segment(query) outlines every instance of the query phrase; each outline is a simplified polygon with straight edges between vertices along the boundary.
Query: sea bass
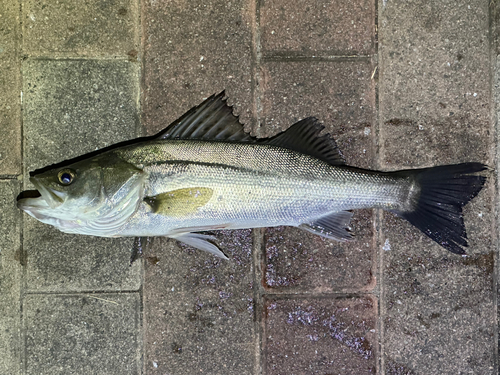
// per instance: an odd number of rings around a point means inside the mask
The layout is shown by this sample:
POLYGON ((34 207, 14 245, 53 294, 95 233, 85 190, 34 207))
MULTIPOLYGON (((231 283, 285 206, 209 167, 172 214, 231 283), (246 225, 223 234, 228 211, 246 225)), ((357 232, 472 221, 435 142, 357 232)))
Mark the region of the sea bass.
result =
POLYGON ((453 253, 464 254, 467 238, 461 208, 480 192, 487 178, 477 174, 487 168, 482 163, 467 163, 393 172, 380 172, 355 168, 346 165, 333 139, 328 135, 319 135, 324 127, 313 117, 301 120, 282 133, 267 139, 257 139, 246 133, 224 98, 224 92, 209 98, 154 136, 123 143, 72 160, 31 172, 30 180, 38 191, 37 197, 20 197, 18 207, 40 221, 54 226, 64 232, 106 237, 139 236, 167 236, 223 258, 224 254, 214 243, 214 237, 199 232, 217 230, 283 226, 294 226, 321 236, 341 241, 350 240, 349 223, 355 209, 380 208, 394 213, 407 220, 440 245, 453 253))

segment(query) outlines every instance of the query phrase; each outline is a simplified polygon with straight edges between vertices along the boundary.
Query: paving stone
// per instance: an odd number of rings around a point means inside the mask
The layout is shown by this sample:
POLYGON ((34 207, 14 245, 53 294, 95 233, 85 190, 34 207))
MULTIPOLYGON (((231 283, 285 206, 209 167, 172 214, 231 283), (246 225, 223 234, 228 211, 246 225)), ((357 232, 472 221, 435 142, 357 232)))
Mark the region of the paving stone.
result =
MULTIPOLYGON (((372 69, 368 61, 348 62, 279 62, 269 61, 262 65, 262 115, 263 133, 269 136, 288 128, 292 123, 309 116, 317 117, 336 140, 349 165, 361 167, 373 167, 373 138, 372 128, 374 113, 374 90, 370 77, 372 69)), ((365 290, 372 288, 375 284, 372 275, 374 247, 372 215, 370 210, 356 212, 353 221, 355 239, 349 244, 342 244, 292 228, 270 228, 266 230, 265 245, 266 246, 264 285, 276 292, 314 292, 365 290)))
POLYGON ((7 58, 11 58, 16 56, 20 42, 19 23, 19 5, 18 1, 8 0, 0 3, 0 60, 7 58))
MULTIPOLYGON (((25 172, 71 158, 126 139, 134 138, 137 134, 138 122, 137 113, 138 73, 136 64, 122 61, 65 61, 27 60, 24 65, 24 104, 25 172)), ((40 291, 137 290, 140 285, 140 268, 139 264, 128 265, 133 239, 114 239, 65 234, 50 226, 41 223, 26 215, 23 243, 27 256, 26 280, 28 289, 40 291)), ((26 189, 33 188, 26 182, 26 189)))
POLYGON ((17 1, 4 1, 0 3, 0 118, 0 124, 2 131, 2 137, 0 137, 0 175, 8 176, 19 175, 21 172, 21 133, 20 110, 20 74, 18 52, 18 46, 20 42, 19 29, 19 5, 17 1))
POLYGON ((143 115, 144 124, 149 134, 157 132, 208 96, 226 89, 228 95, 243 123, 251 125, 252 101, 251 88, 252 36, 251 27, 255 17, 252 1, 246 0, 227 1, 217 0, 209 2, 197 0, 188 2, 176 0, 168 2, 153 1, 147 3, 144 10, 145 44, 143 115))
POLYGON ((376 283, 373 274, 374 243, 373 236, 372 213, 370 209, 356 212, 351 224, 354 229, 354 241, 347 243, 342 243, 324 238, 292 227, 286 227, 266 228, 264 237, 265 253, 264 285, 271 293, 296 293, 352 292, 372 289, 376 283))
MULTIPOLYGON (((222 261, 208 254, 179 245, 174 241, 158 238, 153 239, 151 252, 146 256, 144 296, 145 305, 146 369, 147 374, 191 374, 201 372, 209 374, 255 374, 255 357, 253 279, 251 230, 216 233, 222 248, 229 255, 230 261, 222 261)), ((224 89, 237 114, 241 114, 240 120, 250 131, 252 124, 253 103, 252 94, 252 26, 255 16, 254 4, 250 1, 240 0, 229 2, 217 0, 210 3, 199 1, 147 2, 144 8, 145 46, 144 83, 142 109, 143 124, 148 134, 154 134, 207 97, 224 89)))
POLYGON ((23 301, 24 323, 26 331, 26 374, 42 375, 69 374, 141 374, 141 354, 142 346, 138 333, 141 325, 140 310, 140 297, 138 293, 71 295, 27 295, 23 301))
POLYGON ((137 110, 138 86, 138 65, 131 62, 107 60, 41 60, 27 59, 23 65, 23 89, 24 95, 23 116, 25 144, 25 172, 87 153, 118 142, 136 137, 139 125, 137 110))
POLYGON ((368 168, 373 165, 373 126, 375 107, 375 92, 371 76, 373 69, 370 61, 355 61, 334 62, 314 61, 266 62, 261 67, 262 107, 261 120, 265 136, 270 136, 284 130, 297 121, 309 116, 317 117, 336 140, 349 165, 368 168))
POLYGON ((63 0, 55 2, 43 2, 32 0, 27 0, 22 6, 23 26, 23 52, 28 55, 43 55, 53 58, 55 53, 62 56, 71 55, 95 57, 100 56, 128 56, 132 61, 137 59, 139 41, 137 29, 138 25, 138 2, 131 0, 115 0, 111 1, 85 0, 76 2, 69 0, 63 0))
POLYGON ((265 375, 280 374, 338 374, 372 374, 376 372, 377 358, 377 336, 375 332, 377 308, 376 301, 371 297, 345 297, 276 299, 271 297, 265 301, 264 334, 264 371, 265 375))
POLYGON ((146 347, 146 373, 151 374, 191 374, 195 373, 218 374, 256 374, 255 358, 256 348, 254 322, 255 317, 253 289, 252 242, 251 230, 238 230, 240 231, 214 232, 221 247, 230 260, 222 260, 206 253, 164 238, 154 238, 147 248, 145 255, 145 280, 144 284, 146 347))
POLYGON ((0 240, 0 291, 0 314, 1 318, 0 331, 0 374, 21 374, 21 364, 20 360, 22 351, 20 311, 20 303, 23 257, 21 253, 20 234, 20 213, 15 205, 16 197, 19 193, 19 182, 15 180, 11 181, 3 180, 0 184, 0 200, 2 208, 0 212, 1 235, 0 240))
POLYGON ((437 1, 383 2, 380 20, 380 74, 381 78, 380 93, 380 118, 384 125, 380 127, 382 163, 388 168, 394 169, 400 166, 426 166, 471 160, 486 161, 488 156, 488 147, 484 147, 484 140, 489 138, 489 104, 490 100, 488 34, 488 2, 478 0, 471 2, 437 1))
POLYGON ((471 256, 462 257, 449 253, 436 245, 431 244, 419 234, 412 232, 408 225, 405 231, 400 229, 402 225, 398 218, 388 217, 384 223, 391 249, 384 254, 385 265, 382 271, 384 279, 383 316, 385 361, 399 364, 419 374, 425 368, 427 373, 492 373, 495 353, 491 349, 494 344, 495 318, 493 299, 493 290, 494 252, 486 247, 472 245, 470 250, 471 256))
POLYGON ((291 52, 308 55, 354 55, 371 54, 374 50, 375 22, 375 2, 371 0, 362 0, 346 2, 335 0, 323 0, 313 2, 302 0, 292 2, 284 0, 265 0, 260 7, 260 25, 262 50, 267 54, 270 50, 273 55, 282 53, 287 54, 291 52))
MULTIPOLYGON (((403 2, 382 2, 379 30, 381 47, 380 51, 380 128, 382 165, 388 169, 394 169, 471 161, 488 162, 492 153, 489 147, 491 140, 488 32, 488 1, 430 2, 411 1, 403 2)), ((418 373, 425 369, 425 373, 493 373, 496 355, 491 349, 495 344, 496 317, 494 313, 494 292, 492 288, 495 244, 491 231, 494 220, 491 180, 479 195, 465 207, 464 216, 470 244, 467 258, 448 253, 409 224, 385 213, 382 228, 384 245, 382 275, 382 305, 383 333, 382 350, 384 354, 385 371, 395 371, 399 368, 418 373)))

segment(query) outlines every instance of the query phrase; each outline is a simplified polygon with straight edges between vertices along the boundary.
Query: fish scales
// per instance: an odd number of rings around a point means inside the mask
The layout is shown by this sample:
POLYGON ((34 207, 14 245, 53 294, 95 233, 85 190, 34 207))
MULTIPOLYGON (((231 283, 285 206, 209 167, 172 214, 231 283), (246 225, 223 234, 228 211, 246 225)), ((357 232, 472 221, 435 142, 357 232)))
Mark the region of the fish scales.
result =
POLYGON ((320 135, 323 128, 314 118, 307 118, 294 124, 286 131, 268 139, 257 139, 247 135, 221 94, 211 97, 192 109, 155 136, 118 145, 30 173, 30 180, 37 189, 36 194, 22 193, 18 200, 18 207, 42 222, 52 225, 64 232, 109 237, 132 236, 168 236, 225 259, 224 253, 214 244, 214 238, 200 232, 224 229, 252 228, 283 225, 295 226, 324 237, 345 241, 350 240, 349 223, 354 210, 364 208, 380 208, 395 213, 408 221, 441 246, 457 254, 464 254, 468 242, 461 208, 481 191, 487 177, 477 174, 488 168, 483 164, 473 162, 419 169, 388 172, 365 170, 346 165, 333 139, 326 135, 320 135))
POLYGON ((180 225, 187 227, 205 225, 221 225, 233 229, 259 226, 298 225, 313 217, 322 216, 330 212, 371 207, 395 208, 407 193, 409 183, 406 179, 368 173, 332 166, 318 159, 286 149, 271 146, 199 141, 189 142, 173 140, 134 146, 119 152, 119 156, 150 174, 145 189, 145 196, 154 196, 170 191, 201 186, 213 189, 214 194, 208 203, 183 218, 155 215, 145 203, 120 234, 149 235, 163 233, 168 234, 171 227, 180 225))

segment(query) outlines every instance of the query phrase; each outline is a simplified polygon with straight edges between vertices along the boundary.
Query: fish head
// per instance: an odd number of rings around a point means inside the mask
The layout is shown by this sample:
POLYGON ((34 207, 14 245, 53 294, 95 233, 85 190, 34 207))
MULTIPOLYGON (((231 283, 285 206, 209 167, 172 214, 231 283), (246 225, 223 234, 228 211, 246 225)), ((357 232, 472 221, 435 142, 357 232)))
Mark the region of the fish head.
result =
POLYGON ((38 191, 38 196, 19 199, 17 204, 19 208, 40 221, 54 226, 64 232, 87 234, 102 236, 112 236, 137 209, 142 200, 145 174, 141 169, 123 160, 113 153, 106 153, 99 156, 56 168, 31 173, 30 181, 38 191))

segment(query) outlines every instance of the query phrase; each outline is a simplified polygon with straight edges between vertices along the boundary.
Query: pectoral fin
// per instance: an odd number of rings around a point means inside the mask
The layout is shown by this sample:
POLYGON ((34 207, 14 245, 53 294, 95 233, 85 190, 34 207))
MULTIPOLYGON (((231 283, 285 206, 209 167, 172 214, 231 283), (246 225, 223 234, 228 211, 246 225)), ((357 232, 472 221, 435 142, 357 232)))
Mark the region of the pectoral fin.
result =
POLYGON ((170 237, 182 242, 186 244, 201 250, 206 251, 218 257, 226 260, 228 259, 217 246, 208 241, 213 241, 216 239, 212 236, 195 233, 185 233, 183 234, 175 235, 170 237))
POLYGON ((323 217, 310 223, 306 223, 299 225, 299 228, 324 237, 344 242, 350 240, 352 236, 348 229, 350 220, 353 214, 348 211, 339 211, 323 217))
POLYGON ((213 194, 213 190, 211 188, 201 187, 194 187, 175 190, 152 196, 145 197, 144 200, 152 209, 153 213, 168 216, 181 217, 196 212, 196 210, 204 206, 209 201, 213 194))

